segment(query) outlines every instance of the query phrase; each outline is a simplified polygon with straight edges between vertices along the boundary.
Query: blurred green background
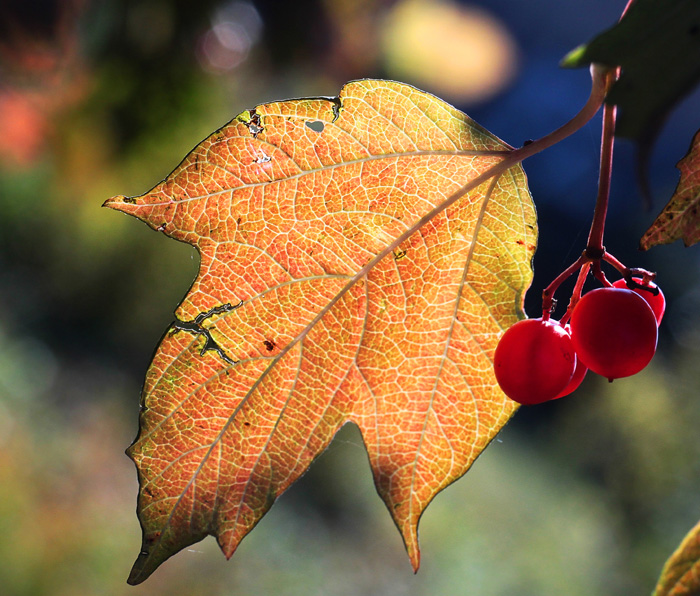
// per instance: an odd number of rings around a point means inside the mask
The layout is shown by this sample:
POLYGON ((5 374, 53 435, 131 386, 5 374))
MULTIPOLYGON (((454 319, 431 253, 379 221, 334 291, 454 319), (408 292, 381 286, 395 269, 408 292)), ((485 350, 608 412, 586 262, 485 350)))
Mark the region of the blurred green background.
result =
MULTIPOLYGON (((133 219, 99 207, 110 195, 143 193, 168 174, 195 144, 241 111, 263 102, 290 97, 335 95, 344 81, 365 76, 409 81, 452 102, 514 146, 547 133, 573 115, 587 97, 589 76, 585 71, 560 71, 556 63, 568 50, 614 22, 625 3, 606 0, 460 2, 423 0, 185 1, 0 1, 0 593, 10 596, 243 594, 308 595, 625 595, 650 593, 666 557, 700 516, 700 352, 700 291, 698 250, 672 246, 638 254, 635 244, 677 184, 674 163, 682 157, 699 122, 700 98, 693 94, 667 123, 654 155, 650 177, 656 201, 653 212, 644 211, 634 180, 634 147, 621 143, 618 150, 607 247, 628 264, 657 269, 669 303, 656 360, 638 376, 611 384, 591 376, 572 398, 520 411, 464 478, 438 496, 421 521, 422 569, 414 577, 399 537, 375 492, 357 430, 347 427, 305 477, 283 496, 227 564, 211 538, 174 557, 139 587, 124 584, 141 542, 135 511, 137 484, 134 467, 123 453, 136 434, 140 386, 153 351, 198 270, 195 250, 164 238, 133 219)), ((528 310, 536 312, 540 289, 582 251, 595 195, 599 128, 595 124, 525 165, 540 215, 541 238, 528 310)))

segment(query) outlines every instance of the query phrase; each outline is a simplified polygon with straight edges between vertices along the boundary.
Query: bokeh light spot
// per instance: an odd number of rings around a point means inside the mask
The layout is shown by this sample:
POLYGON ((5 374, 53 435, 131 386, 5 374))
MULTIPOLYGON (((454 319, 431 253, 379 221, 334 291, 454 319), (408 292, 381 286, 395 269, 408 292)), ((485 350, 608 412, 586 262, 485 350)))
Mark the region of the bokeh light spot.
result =
POLYGON ((516 47, 513 38, 498 20, 481 9, 463 6, 449 0, 404 0, 396 4, 388 16, 382 42, 382 49, 386 68, 390 77, 416 84, 452 101, 473 103, 486 100, 502 90, 513 77, 516 67, 516 47))
POLYGON ((227 4, 214 15, 211 27, 202 37, 198 53, 200 63, 205 70, 216 73, 223 73, 236 68, 246 60, 251 49, 259 39, 262 29, 262 20, 256 8, 248 2, 235 1, 227 4))

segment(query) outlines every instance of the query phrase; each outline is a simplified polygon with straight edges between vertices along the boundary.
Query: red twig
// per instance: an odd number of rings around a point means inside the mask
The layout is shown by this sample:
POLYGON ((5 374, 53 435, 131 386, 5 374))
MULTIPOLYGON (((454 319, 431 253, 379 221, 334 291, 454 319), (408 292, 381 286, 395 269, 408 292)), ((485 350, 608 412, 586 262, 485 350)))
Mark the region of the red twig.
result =
MULTIPOLYGON (((601 258, 604 251, 603 241, 605 222, 608 208, 613 158, 616 115, 616 107, 605 104, 603 111, 603 119, 599 178, 598 191, 595 208, 586 250, 591 258, 601 258)), ((619 73, 619 68, 609 72, 606 84, 608 89, 617 80, 619 73)))

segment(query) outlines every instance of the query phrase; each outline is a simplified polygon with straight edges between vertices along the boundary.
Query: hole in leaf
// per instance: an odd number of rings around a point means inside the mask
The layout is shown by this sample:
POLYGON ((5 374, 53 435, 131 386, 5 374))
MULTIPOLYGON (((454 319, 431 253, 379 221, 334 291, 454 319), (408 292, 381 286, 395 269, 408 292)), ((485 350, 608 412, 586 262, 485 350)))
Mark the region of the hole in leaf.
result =
POLYGON ((323 132, 325 126, 324 122, 320 121, 308 121, 305 123, 307 127, 316 132, 319 133, 323 132))

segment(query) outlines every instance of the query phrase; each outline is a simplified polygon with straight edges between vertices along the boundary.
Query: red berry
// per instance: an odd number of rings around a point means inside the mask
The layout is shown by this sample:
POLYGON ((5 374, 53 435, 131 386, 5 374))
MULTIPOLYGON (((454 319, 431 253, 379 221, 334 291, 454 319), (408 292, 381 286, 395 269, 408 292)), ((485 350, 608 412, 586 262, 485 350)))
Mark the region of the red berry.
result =
MULTIPOLYGON (((578 357, 577 358, 575 369, 571 379, 567 385, 554 399, 557 399, 568 395, 575 391, 579 387, 587 373, 588 369, 578 357)), ((568 323, 564 328, 569 335, 571 334, 571 329, 568 323)))
MULTIPOLYGON (((653 294, 652 292, 637 288, 629 288, 630 289, 645 299, 654 313, 658 325, 663 317, 665 310, 666 303, 664 295, 660 288, 653 282, 649 282, 648 284, 643 284, 653 289, 658 288, 658 294, 653 294)), ((627 288, 626 283, 624 279, 619 279, 612 284, 615 288, 627 288)), ((643 278, 633 277, 632 279, 637 283, 642 284, 643 278)))
POLYGON ((497 380, 501 388, 507 396, 521 404, 531 405, 554 399, 567 386, 573 375, 576 363, 576 357, 570 336, 557 321, 538 318, 519 321, 507 330, 500 340, 494 356, 494 367, 497 380))
POLYGON ((646 301, 633 291, 619 288, 599 288, 584 295, 575 306, 571 319, 571 336, 578 358, 591 370, 611 380, 636 374, 648 364, 655 352, 658 332, 656 319, 653 312, 646 301))
POLYGON ((579 387, 587 373, 588 369, 578 357, 575 368, 575 369, 570 381, 564 389, 554 397, 557 399, 569 395, 579 387))

